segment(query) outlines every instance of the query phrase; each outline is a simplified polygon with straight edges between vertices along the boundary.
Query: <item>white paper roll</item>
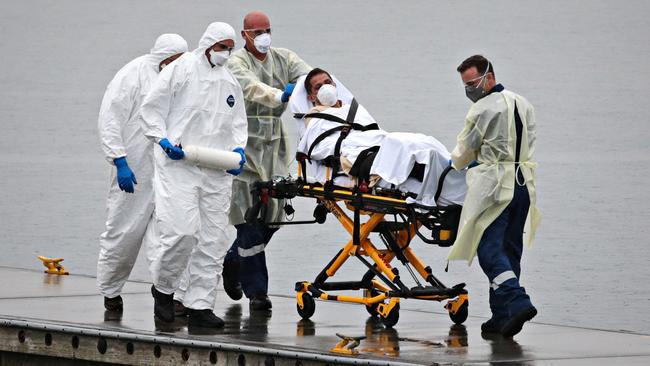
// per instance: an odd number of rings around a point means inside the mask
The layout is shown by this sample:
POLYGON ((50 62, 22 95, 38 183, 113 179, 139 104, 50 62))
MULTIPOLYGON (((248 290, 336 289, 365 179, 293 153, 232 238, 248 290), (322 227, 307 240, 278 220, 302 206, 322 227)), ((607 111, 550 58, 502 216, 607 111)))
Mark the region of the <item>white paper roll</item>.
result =
POLYGON ((241 159, 241 155, 236 152, 213 149, 191 145, 183 148, 184 153, 185 151, 185 160, 202 167, 220 170, 225 170, 236 169, 240 167, 239 163, 241 159))

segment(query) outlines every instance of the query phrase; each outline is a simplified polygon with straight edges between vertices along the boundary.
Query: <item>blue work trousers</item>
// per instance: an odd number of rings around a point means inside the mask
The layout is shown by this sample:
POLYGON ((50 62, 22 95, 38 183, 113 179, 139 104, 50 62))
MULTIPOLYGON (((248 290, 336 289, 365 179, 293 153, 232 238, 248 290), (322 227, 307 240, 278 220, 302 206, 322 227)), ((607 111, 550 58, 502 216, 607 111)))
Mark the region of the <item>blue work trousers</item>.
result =
POLYGON ((268 292, 268 272, 266 264, 264 249, 278 228, 271 228, 262 223, 245 223, 243 224, 235 225, 237 232, 237 237, 228 251, 225 258, 225 265, 230 261, 237 261, 239 264, 239 280, 242 286, 242 289, 246 297, 250 298, 256 295, 266 295, 268 292))
POLYGON ((484 232, 478 247, 478 257, 480 266, 490 281, 489 300, 493 320, 498 323, 503 323, 513 315, 532 305, 529 297, 519 282, 521 270, 520 264, 523 246, 523 232, 530 202, 529 194, 526 186, 515 185, 513 199, 505 209, 497 218, 484 232))

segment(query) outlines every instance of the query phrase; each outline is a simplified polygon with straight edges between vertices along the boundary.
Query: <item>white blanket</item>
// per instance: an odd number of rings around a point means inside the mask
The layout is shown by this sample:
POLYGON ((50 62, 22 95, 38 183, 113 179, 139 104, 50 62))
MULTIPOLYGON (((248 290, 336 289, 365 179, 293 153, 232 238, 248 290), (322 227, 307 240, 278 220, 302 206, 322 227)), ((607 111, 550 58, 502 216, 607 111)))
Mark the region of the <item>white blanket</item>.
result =
MULTIPOLYGON (((391 185, 402 191, 416 193, 418 197, 414 200, 422 205, 435 206, 435 194, 438 188, 439 177, 449 165, 450 154, 446 147, 435 138, 421 134, 396 132, 387 134, 381 144, 369 173, 381 176, 380 186, 391 185), (416 163, 425 165, 423 182, 408 177, 416 163)), ((459 171, 451 169, 445 178, 439 201, 441 205, 462 204, 464 200, 467 187, 465 181, 465 170, 459 171)))

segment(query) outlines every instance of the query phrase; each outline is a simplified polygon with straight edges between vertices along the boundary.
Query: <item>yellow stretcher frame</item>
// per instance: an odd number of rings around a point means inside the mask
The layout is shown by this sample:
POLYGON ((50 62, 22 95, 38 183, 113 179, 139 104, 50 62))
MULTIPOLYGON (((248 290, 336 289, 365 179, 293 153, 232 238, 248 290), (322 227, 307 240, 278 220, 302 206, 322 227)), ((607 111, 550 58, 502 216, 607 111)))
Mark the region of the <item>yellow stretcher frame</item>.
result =
MULTIPOLYGON (((378 315, 386 327, 393 327, 399 320, 399 304, 401 299, 410 298, 429 301, 439 301, 449 300, 444 307, 454 323, 461 324, 467 319, 469 299, 463 283, 449 289, 433 276, 432 270, 424 264, 409 245, 422 222, 418 220, 415 224, 390 230, 382 229, 382 225, 387 226, 385 217, 388 212, 380 207, 388 207, 391 212, 407 212, 410 205, 403 199, 382 196, 342 189, 328 189, 324 187, 293 181, 292 192, 287 194, 279 185, 273 182, 265 182, 264 194, 269 198, 291 198, 295 196, 316 198, 318 202, 334 215, 343 227, 352 237, 325 267, 313 282, 305 281, 297 282, 295 286, 298 313, 304 319, 309 319, 315 312, 315 298, 327 301, 334 301, 363 304, 371 315, 378 315), (352 257, 360 259, 369 269, 362 281, 327 282, 352 257), (398 255, 398 251, 402 260, 414 268, 416 273, 427 285, 408 288, 402 283, 399 272, 391 263, 398 255), (384 240, 392 238, 392 246, 387 244, 387 249, 379 249, 370 241, 369 234, 379 231, 384 240), (329 292, 341 290, 364 290, 362 296, 333 295, 329 292), (339 204, 339 200, 349 209, 357 212, 354 221, 339 204), (368 217, 364 224, 359 221, 360 214, 368 217)), ((448 228, 439 231, 439 237, 449 238, 457 228, 448 228)))

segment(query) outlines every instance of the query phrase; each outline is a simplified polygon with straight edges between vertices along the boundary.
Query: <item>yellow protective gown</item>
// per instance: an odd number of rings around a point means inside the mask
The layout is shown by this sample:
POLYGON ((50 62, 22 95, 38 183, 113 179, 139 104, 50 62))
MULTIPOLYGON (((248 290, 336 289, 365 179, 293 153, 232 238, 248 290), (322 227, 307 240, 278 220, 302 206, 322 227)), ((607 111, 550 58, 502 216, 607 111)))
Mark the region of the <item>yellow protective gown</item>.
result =
MULTIPOLYGON (((287 49, 271 47, 264 61, 260 61, 245 49, 240 49, 234 52, 228 62, 228 66, 241 85, 246 103, 246 112, 248 120, 248 142, 245 149, 247 162, 242 173, 234 178, 232 202, 230 212, 231 223, 235 225, 243 223, 246 209, 252 205, 250 186, 253 182, 269 180, 278 175, 286 176, 291 159, 288 137, 280 117, 286 108, 286 103, 281 102, 280 98, 287 84, 294 82, 301 76, 309 72, 312 68, 293 52, 287 49)), ((278 200, 270 200, 266 222, 281 221, 283 212, 278 200)))
POLYGON ((516 104, 523 125, 521 141, 519 168, 523 175, 530 197, 530 206, 524 232, 524 241, 528 246, 532 244, 541 216, 536 206, 535 169, 536 165, 531 159, 535 149, 536 127, 533 107, 524 97, 506 90, 489 94, 472 105, 465 119, 465 126, 457 138, 457 145, 452 153, 453 168, 462 169, 475 159, 482 164, 468 170, 466 179, 468 188, 461 216, 458 236, 448 256, 448 260, 466 260, 470 265, 475 255, 484 231, 501 213, 513 198, 515 179, 516 133, 514 110, 516 104))

